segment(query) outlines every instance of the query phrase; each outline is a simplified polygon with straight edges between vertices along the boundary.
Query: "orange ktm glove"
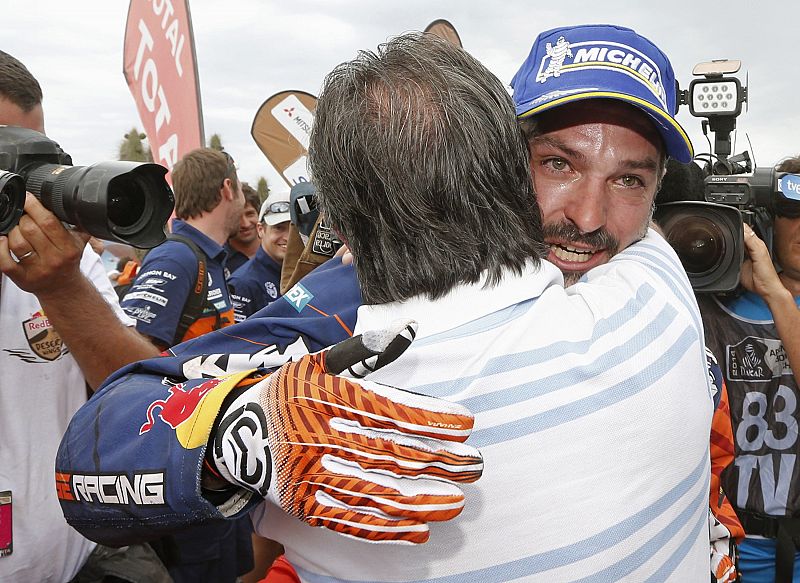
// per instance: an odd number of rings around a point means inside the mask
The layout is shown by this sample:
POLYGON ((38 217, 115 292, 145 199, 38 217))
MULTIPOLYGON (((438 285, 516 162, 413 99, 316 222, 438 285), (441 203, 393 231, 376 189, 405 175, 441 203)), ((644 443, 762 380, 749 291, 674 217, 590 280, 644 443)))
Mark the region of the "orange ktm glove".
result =
POLYGON ((483 464, 479 450, 463 444, 472 430, 474 419, 464 406, 368 381, 358 381, 335 375, 347 370, 350 377, 360 377, 395 360, 409 345, 415 335, 416 323, 403 322, 393 330, 368 332, 344 341, 327 350, 284 365, 273 374, 243 392, 228 406, 213 440, 213 459, 220 474, 228 481, 267 497, 288 513, 314 526, 324 527, 371 542, 425 543, 429 536, 427 522, 448 520, 458 515, 464 506, 464 494, 456 484, 475 482, 481 475, 483 464))

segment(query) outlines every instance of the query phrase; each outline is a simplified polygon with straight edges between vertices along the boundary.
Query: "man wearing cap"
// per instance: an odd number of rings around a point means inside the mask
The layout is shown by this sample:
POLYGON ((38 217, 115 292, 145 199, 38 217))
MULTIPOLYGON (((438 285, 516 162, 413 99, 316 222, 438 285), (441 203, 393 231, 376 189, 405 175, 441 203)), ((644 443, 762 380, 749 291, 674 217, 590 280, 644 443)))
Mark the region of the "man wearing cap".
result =
MULTIPOLYGON (((625 151, 619 147, 647 135, 670 157, 682 163, 690 162, 693 154, 690 140, 672 115, 677 112, 674 73, 667 57, 649 41, 629 29, 612 26, 585 26, 554 29, 539 36, 528 58, 512 80, 516 110, 531 150, 531 171, 543 216, 545 241, 550 245, 548 259, 563 272, 566 286, 578 282, 585 273, 643 237, 652 216, 657 186, 641 184, 642 159, 628 154, 646 151, 646 143, 625 151), (654 128, 659 132, 653 140, 654 128)), ((713 523, 712 573, 715 581, 728 581, 735 576, 730 549, 731 533, 741 536, 741 527, 718 488, 710 496, 711 509, 723 524, 713 523)), ((719 436, 731 433, 724 406, 714 417, 714 423, 729 427, 727 433, 718 429, 719 436)), ((720 368, 710 355, 708 372, 722 385, 720 368)), ((664 175, 666 158, 658 158, 658 183, 664 175)), ((724 452, 733 445, 726 441, 724 452)))
POLYGON ((277 299, 279 295, 282 263, 286 254, 290 223, 289 202, 289 190, 277 192, 269 197, 261 206, 258 218, 257 230, 261 243, 255 255, 232 276, 229 282, 234 307, 235 321, 240 322, 277 299))
MULTIPOLYGON (((631 248, 595 245, 590 253, 561 237, 567 256, 598 255, 584 280, 564 290, 559 270, 544 260, 539 214, 530 185, 529 160, 503 86, 461 50, 441 41, 404 36, 337 68, 327 79, 318 103, 309 152, 323 212, 351 246, 364 300, 355 332, 372 329, 405 314, 419 319, 419 338, 400 359, 379 371, 374 380, 463 404, 477 415, 470 443, 483 450, 485 473, 475 486, 465 486, 466 508, 457 520, 431 528, 430 541, 421 547, 371 547, 291 518, 270 502, 259 507, 252 516, 259 532, 282 542, 301 579, 308 581, 699 581, 708 579, 708 439, 711 410, 700 319, 690 286, 675 254, 658 234, 647 228, 650 207, 669 152, 649 117, 632 108, 627 117, 610 104, 608 113, 587 108, 572 124, 548 115, 537 139, 555 150, 535 157, 541 176, 561 181, 563 194, 578 182, 585 196, 630 207, 613 234, 631 248), (525 267, 498 272, 470 271, 470 257, 506 265, 518 253, 530 260, 525 267), (424 283, 426 291, 406 294, 424 283)), ((284 323, 255 317, 237 327, 239 341, 270 342, 257 334, 284 323)), ((341 484, 346 503, 330 500, 345 522, 355 504, 370 505, 371 497, 354 495, 341 484)), ((210 370, 211 360, 192 359, 192 375, 210 370)), ((239 355, 214 355, 213 366, 233 365, 239 355)), ((575 227, 578 232, 604 230, 605 219, 575 227)), ((361 471, 355 466, 339 470, 357 479, 361 471)), ((558 199, 542 214, 552 221, 558 199)), ((236 463, 219 462, 237 474, 236 463)), ((559 193, 551 187, 546 195, 556 200, 559 193)), ((314 386, 331 380, 314 376, 314 386)), ((259 344, 259 359, 269 350, 259 344)))
POLYGON ((547 258, 563 271, 567 285, 577 282, 584 273, 644 236, 652 214, 655 196, 669 156, 687 164, 693 157, 691 142, 674 117, 677 112, 676 87, 672 66, 663 51, 632 30, 613 26, 584 26, 554 29, 539 36, 531 52, 511 82, 518 117, 531 148, 531 170, 545 225, 545 240, 551 248, 547 258))

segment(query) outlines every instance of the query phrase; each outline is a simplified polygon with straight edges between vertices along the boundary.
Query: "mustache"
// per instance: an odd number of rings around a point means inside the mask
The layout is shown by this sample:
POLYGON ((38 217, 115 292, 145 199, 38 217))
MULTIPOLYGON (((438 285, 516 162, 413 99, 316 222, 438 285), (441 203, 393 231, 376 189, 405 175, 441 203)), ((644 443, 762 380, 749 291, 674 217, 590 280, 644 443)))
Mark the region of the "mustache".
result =
POLYGON ((612 256, 619 250, 619 240, 606 230, 602 228, 590 233, 582 233, 574 224, 566 222, 553 224, 545 224, 543 227, 543 233, 545 240, 550 239, 561 240, 573 243, 581 243, 589 247, 600 248, 604 248, 608 250, 612 256))

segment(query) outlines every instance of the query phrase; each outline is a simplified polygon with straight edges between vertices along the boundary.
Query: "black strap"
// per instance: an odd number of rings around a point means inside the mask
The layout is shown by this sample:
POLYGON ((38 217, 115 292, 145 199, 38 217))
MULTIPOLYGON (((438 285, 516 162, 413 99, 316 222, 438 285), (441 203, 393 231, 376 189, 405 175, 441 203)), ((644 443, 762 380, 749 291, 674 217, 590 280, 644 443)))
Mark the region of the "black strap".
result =
MULTIPOLYGON (((173 345, 180 343, 188 330, 202 315, 207 303, 207 267, 206 256, 200 248, 190 239, 181 235, 170 233, 166 239, 180 242, 188 246, 194 252, 197 262, 197 277, 183 308, 173 340, 173 345)), ((217 323, 215 329, 220 326, 220 315, 219 310, 212 306, 216 314, 217 323)))
POLYGON ((800 541, 800 518, 786 517, 772 517, 754 513, 749 511, 737 509, 737 514, 746 533, 749 534, 762 536, 776 540, 776 568, 775 583, 792 583, 795 557, 800 541))
POLYGON ((782 519, 778 520, 779 524, 776 542, 776 583, 792 583, 795 559, 795 554, 797 550, 797 542, 800 541, 800 520, 796 519, 782 519))

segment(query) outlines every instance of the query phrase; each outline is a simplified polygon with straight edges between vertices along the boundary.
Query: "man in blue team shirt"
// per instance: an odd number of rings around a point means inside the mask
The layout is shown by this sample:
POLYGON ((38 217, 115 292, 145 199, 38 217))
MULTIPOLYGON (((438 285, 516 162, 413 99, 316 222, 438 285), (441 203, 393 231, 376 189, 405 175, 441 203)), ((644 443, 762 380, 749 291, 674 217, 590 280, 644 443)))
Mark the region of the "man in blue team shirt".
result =
POLYGON ((261 206, 258 218, 257 230, 261 243, 255 255, 232 276, 229 284, 233 301, 236 322, 240 322, 277 299, 279 295, 282 265, 286 254, 289 232, 290 218, 288 189, 271 195, 261 206))
MULTIPOLYGON (((208 148, 190 151, 175 166, 172 174, 176 205, 171 238, 147 254, 137 277, 120 304, 126 313, 136 319, 137 330, 148 337, 162 350, 172 345, 233 324, 233 307, 226 283, 226 259, 225 242, 239 230, 245 199, 233 160, 225 153, 208 148), (205 297, 196 297, 198 288, 202 292, 203 278, 207 281, 205 297)), ((234 522, 204 525, 176 535, 174 541, 163 539, 160 544, 171 575, 176 582, 199 580, 230 581, 253 568, 249 521, 245 519, 234 522)))
POLYGON ((190 152, 176 164, 173 173, 176 218, 172 225, 172 234, 181 240, 170 239, 147 254, 137 277, 121 302, 123 309, 137 321, 137 330, 150 338, 162 349, 233 323, 233 308, 226 285, 225 263, 227 255, 223 246, 230 236, 237 233, 244 205, 244 197, 233 160, 226 154, 207 147, 190 152), (182 321, 195 289, 204 279, 207 284, 207 294, 190 322, 182 321), (199 273, 198 251, 205 259, 205 273, 199 273))

